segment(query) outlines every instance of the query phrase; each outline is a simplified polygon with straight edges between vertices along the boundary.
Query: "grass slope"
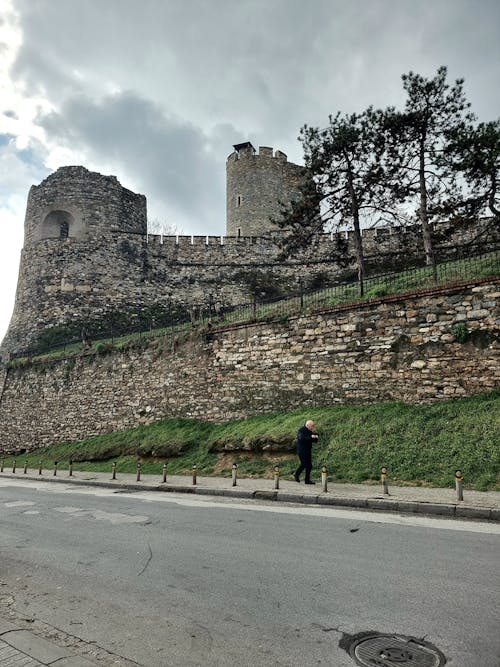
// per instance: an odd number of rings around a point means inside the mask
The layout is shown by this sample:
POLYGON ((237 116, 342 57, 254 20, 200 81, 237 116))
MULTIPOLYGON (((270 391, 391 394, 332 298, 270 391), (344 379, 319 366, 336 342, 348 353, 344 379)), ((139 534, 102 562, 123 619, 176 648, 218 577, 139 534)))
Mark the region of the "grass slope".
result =
MULTIPOLYGON (((241 476, 271 476, 274 464, 279 463, 283 475, 290 475, 296 466, 293 444, 298 427, 308 418, 315 419, 320 441, 314 449, 315 473, 325 464, 334 481, 359 482, 379 479, 380 466, 387 465, 392 483, 440 486, 454 486, 454 469, 462 468, 466 487, 482 490, 500 489, 500 390, 458 400, 421 405, 390 403, 367 406, 346 406, 317 408, 312 410, 261 416, 220 424, 184 419, 172 419, 122 432, 101 435, 78 442, 60 444, 17 457, 18 469, 27 459, 29 468, 36 468, 40 459, 49 468, 57 459, 61 468, 66 468, 70 459, 74 461, 74 470, 110 471, 112 461, 116 461, 118 471, 134 473, 138 458, 142 463, 142 472, 160 475, 162 464, 167 461, 169 474, 189 473, 194 463, 202 475, 229 475, 232 461, 237 461, 241 476)), ((12 465, 12 458, 4 458, 6 470, 12 465)))

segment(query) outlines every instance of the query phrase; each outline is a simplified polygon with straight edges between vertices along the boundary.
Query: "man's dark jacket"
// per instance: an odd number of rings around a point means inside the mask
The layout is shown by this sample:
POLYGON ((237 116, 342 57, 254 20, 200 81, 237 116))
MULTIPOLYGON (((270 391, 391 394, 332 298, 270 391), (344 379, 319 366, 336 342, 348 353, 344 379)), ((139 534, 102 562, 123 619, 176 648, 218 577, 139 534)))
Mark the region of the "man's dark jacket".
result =
POLYGON ((313 439, 312 440, 313 433, 304 425, 298 430, 297 439, 297 452, 299 456, 309 456, 311 455, 313 439))

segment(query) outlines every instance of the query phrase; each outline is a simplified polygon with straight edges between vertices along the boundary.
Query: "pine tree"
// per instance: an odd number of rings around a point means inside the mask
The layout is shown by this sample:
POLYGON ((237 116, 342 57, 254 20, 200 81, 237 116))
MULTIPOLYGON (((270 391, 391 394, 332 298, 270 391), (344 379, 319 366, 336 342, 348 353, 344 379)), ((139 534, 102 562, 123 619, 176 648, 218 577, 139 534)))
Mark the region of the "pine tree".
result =
POLYGON ((498 225, 500 221, 500 119, 493 121, 480 123, 476 127, 465 123, 449 135, 449 141, 446 151, 447 156, 451 161, 456 172, 462 177, 468 189, 465 199, 457 202, 452 200, 445 203, 445 212, 456 215, 460 214, 468 217, 489 214, 493 216, 492 224, 498 225))
POLYGON ((459 128, 472 122, 473 116, 467 111, 470 105, 466 100, 463 88, 463 79, 457 79, 451 88, 446 82, 447 68, 442 65, 434 78, 428 79, 411 71, 402 76, 403 86, 408 96, 403 113, 393 112, 388 114, 389 121, 386 127, 392 140, 390 144, 386 144, 388 162, 391 166, 393 176, 400 175, 396 178, 397 186, 393 190, 396 200, 408 206, 413 206, 414 214, 421 225, 426 263, 435 267, 436 260, 434 251, 433 234, 434 222, 443 210, 443 203, 450 200, 459 201, 461 196, 457 176, 447 149, 450 138, 459 128))
POLYGON ((362 295, 365 266, 361 229, 363 222, 380 213, 383 196, 383 169, 381 165, 381 154, 383 150, 382 134, 379 129, 382 113, 371 108, 362 113, 346 115, 339 113, 329 117, 329 125, 323 129, 305 126, 301 130, 299 139, 303 146, 305 164, 311 177, 305 181, 299 198, 287 209, 283 209, 281 219, 274 221, 288 232, 283 244, 285 254, 291 254, 298 247, 306 247, 322 232, 341 228, 353 230, 358 277, 362 295))

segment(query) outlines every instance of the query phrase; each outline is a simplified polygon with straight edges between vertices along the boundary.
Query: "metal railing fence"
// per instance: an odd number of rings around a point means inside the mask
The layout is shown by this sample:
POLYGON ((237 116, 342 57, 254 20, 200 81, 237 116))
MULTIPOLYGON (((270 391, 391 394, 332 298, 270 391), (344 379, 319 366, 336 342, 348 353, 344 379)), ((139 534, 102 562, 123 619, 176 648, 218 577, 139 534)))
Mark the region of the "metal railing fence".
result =
MULTIPOLYGON (((360 285, 354 272, 348 279, 333 285, 311 291, 299 290, 289 293, 287 297, 280 297, 269 299, 255 299, 251 302, 216 309, 212 303, 197 307, 197 316, 194 320, 191 313, 180 314, 178 310, 171 317, 163 316, 161 324, 151 319, 147 328, 143 325, 114 327, 92 334, 92 346, 95 352, 105 351, 119 339, 121 345, 126 345, 128 341, 163 336, 175 336, 197 330, 207 334, 215 327, 227 326, 290 316, 308 310, 332 307, 339 304, 382 297, 394 294, 425 289, 474 278, 500 275, 500 247, 474 255, 472 247, 468 249, 469 254, 437 263, 434 274, 432 266, 416 266, 403 271, 382 273, 364 278, 364 295, 360 296, 360 285)), ((28 348, 11 355, 11 358, 41 356, 55 352, 68 352, 78 347, 81 351, 82 341, 81 336, 73 336, 64 341, 51 345, 28 348)))

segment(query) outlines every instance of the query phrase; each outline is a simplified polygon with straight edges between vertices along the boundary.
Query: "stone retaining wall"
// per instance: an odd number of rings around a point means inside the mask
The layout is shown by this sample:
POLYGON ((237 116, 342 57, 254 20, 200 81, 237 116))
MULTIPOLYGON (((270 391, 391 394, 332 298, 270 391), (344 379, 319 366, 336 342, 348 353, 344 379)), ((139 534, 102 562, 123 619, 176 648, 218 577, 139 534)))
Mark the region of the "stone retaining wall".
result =
POLYGON ((251 325, 191 336, 177 343, 168 338, 151 341, 148 346, 100 355, 89 354, 55 362, 18 368, 9 366, 0 405, 0 452, 17 451, 68 440, 78 440, 91 435, 120 430, 170 417, 198 418, 219 421, 244 418, 250 415, 310 406, 312 415, 315 406, 338 404, 368 404, 392 399, 411 403, 453 398, 490 390, 499 386, 500 281, 490 280, 404 297, 386 297, 375 302, 337 308, 285 321, 251 325))

